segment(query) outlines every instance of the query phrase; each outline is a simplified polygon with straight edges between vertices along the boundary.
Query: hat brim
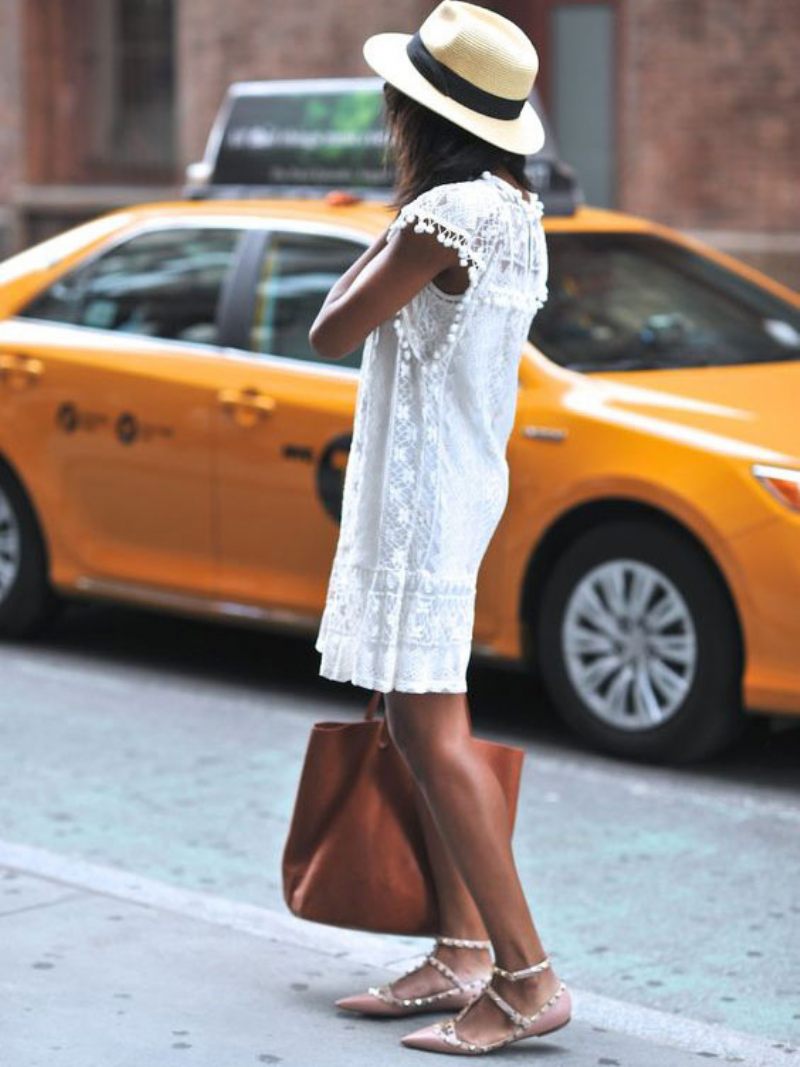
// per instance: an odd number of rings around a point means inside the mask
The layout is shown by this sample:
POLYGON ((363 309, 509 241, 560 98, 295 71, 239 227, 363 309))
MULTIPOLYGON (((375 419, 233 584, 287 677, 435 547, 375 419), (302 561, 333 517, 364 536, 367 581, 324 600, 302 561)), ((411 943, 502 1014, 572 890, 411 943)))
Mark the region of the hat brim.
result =
POLYGON ((491 118, 459 103, 435 88, 414 66, 407 54, 407 45, 412 35, 399 33, 381 33, 367 38, 363 48, 363 54, 368 66, 386 81, 416 101, 457 125, 496 146, 515 153, 531 154, 541 150, 545 140, 545 129, 534 108, 526 101, 519 116, 510 120, 491 118))

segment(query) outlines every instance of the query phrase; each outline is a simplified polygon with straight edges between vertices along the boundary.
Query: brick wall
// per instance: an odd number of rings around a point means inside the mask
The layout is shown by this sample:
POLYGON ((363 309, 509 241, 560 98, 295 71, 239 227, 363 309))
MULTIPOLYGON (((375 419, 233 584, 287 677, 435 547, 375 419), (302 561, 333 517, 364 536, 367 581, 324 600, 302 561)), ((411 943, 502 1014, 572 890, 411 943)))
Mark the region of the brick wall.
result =
POLYGON ((380 3, 366 3, 362 0, 295 0, 285 3, 274 0, 195 0, 179 0, 178 38, 180 82, 178 113, 179 155, 184 164, 201 156, 211 122, 227 85, 234 80, 291 77, 370 75, 360 51, 364 39, 372 33, 391 29, 411 33, 435 4, 430 0, 396 0, 380 3))
POLYGON ((0 258, 8 251, 10 218, 7 208, 13 185, 18 178, 21 146, 20 132, 21 114, 19 94, 19 42, 20 38, 19 21, 20 0, 0 0, 0 258))
POLYGON ((771 232, 800 231, 800 3, 784 0, 622 0, 620 204, 621 208, 685 228, 771 232))

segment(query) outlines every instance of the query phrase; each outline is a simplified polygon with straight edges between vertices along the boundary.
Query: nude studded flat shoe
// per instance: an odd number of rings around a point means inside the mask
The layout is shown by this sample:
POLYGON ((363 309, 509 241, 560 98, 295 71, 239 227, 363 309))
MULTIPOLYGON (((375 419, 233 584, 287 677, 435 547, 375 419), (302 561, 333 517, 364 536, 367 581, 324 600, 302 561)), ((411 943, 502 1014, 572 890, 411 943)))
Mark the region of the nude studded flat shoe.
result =
MULTIPOLYGON (((398 997, 393 991, 390 984, 370 987, 368 992, 344 997, 335 1002, 337 1007, 367 1015, 378 1016, 402 1016, 465 1007, 487 987, 489 978, 463 979, 445 963, 432 954, 425 955, 424 963, 428 963, 450 980, 451 986, 428 995, 405 998, 398 997)), ((491 941, 461 939, 438 936, 435 944, 459 948, 490 948, 491 941)), ((405 974, 409 975, 423 965, 418 964, 405 974)))
MULTIPOLYGON (((467 1041, 458 1034, 456 1024, 465 1015, 469 1005, 465 1006, 457 1015, 450 1019, 430 1025, 403 1037, 400 1042, 406 1047, 428 1051, 460 1055, 478 1055, 490 1052, 529 1037, 540 1037, 554 1032, 567 1025, 571 1017, 571 999, 569 991, 562 981, 557 990, 537 1011, 528 1016, 522 1014, 506 1001, 489 982, 480 995, 488 995, 509 1018, 514 1025, 511 1033, 499 1040, 484 1044, 467 1041)), ((550 967, 550 962, 547 958, 541 962, 517 971, 507 971, 494 964, 492 972, 513 982, 532 976, 550 967)))

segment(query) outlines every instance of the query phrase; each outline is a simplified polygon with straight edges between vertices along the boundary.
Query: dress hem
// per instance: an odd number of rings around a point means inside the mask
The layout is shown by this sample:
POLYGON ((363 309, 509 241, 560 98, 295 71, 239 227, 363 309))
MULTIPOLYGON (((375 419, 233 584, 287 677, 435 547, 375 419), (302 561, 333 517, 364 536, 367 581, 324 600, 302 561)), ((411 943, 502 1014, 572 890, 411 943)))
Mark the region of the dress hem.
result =
POLYGON ((465 683, 451 683, 432 681, 424 683, 406 683, 401 680, 393 683, 367 678, 365 676, 345 671, 338 673, 332 670, 327 673, 320 669, 319 676, 336 682, 347 683, 370 690, 377 690, 382 693, 394 691, 423 694, 424 693, 467 693, 467 687, 465 683))
MULTIPOLYGON (((340 662, 342 647, 338 646, 336 654, 331 646, 318 637, 314 647, 321 654, 322 660, 319 669, 319 676, 342 683, 348 683, 370 690, 377 690, 383 693, 393 691, 415 693, 466 693, 468 689, 466 682, 466 668, 456 676, 452 675, 448 678, 419 678, 413 679, 398 677, 393 680, 366 672, 361 668, 349 666, 340 662)), ((467 655, 471 655, 471 648, 467 655)))

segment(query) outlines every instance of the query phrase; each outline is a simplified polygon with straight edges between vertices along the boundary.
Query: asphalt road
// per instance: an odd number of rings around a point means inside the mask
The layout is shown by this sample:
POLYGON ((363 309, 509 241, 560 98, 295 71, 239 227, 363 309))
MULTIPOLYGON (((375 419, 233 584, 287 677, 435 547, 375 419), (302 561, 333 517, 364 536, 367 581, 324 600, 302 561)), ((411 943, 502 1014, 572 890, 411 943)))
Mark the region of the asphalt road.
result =
MULTIPOLYGON (((368 693, 319 678, 312 641, 117 608, 74 605, 45 637, 33 643, 0 644, 0 839, 260 908, 283 911, 278 865, 308 732, 313 721, 361 715, 368 693)), ((678 770, 627 764, 587 752, 564 730, 525 676, 475 663, 469 672, 475 732, 521 744, 528 750, 514 841, 518 863, 546 944, 565 980, 602 997, 748 1033, 793 1057, 789 1044, 800 1039, 800 728, 752 730, 734 750, 706 764, 678 770)))

